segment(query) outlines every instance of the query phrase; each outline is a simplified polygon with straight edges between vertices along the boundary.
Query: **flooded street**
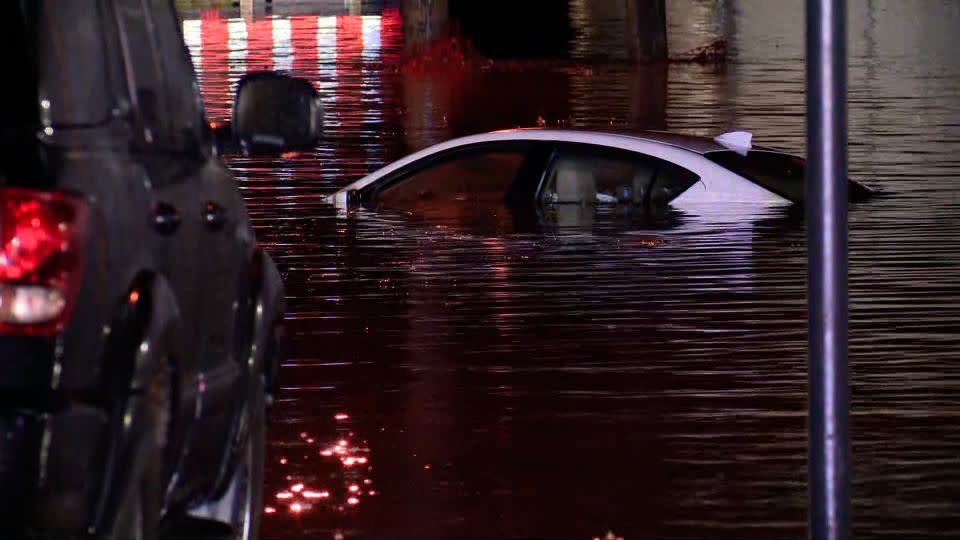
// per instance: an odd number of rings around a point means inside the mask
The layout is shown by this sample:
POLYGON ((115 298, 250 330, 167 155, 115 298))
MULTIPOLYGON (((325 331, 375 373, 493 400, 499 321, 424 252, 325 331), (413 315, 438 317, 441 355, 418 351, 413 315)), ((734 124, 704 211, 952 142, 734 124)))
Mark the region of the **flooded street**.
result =
MULTIPOLYGON (((725 64, 630 65, 619 52, 623 22, 592 1, 570 0, 564 53, 544 63, 498 58, 484 68, 403 64, 404 14, 389 3, 347 10, 343 2, 274 0, 274 14, 183 7, 184 27, 211 119, 225 121, 233 83, 249 70, 278 69, 315 81, 325 103, 326 135, 316 150, 273 159, 230 157, 260 239, 286 278, 291 347, 269 437, 264 538, 587 540, 613 532, 627 540, 696 538, 795 539, 806 535, 806 244, 802 216, 795 211, 730 207, 710 216, 672 212, 642 219, 609 210, 484 217, 452 215, 424 219, 367 210, 340 216, 322 197, 403 155, 458 135, 519 126, 571 126, 610 129, 649 128, 710 136, 734 129, 752 130, 759 144, 805 151, 803 3, 793 0, 667 0, 671 55, 724 38, 732 55, 725 64)), ((884 191, 886 196, 850 208, 853 536, 859 539, 960 538, 960 62, 954 38, 960 29, 960 3, 928 0, 850 0, 850 175, 884 191)))

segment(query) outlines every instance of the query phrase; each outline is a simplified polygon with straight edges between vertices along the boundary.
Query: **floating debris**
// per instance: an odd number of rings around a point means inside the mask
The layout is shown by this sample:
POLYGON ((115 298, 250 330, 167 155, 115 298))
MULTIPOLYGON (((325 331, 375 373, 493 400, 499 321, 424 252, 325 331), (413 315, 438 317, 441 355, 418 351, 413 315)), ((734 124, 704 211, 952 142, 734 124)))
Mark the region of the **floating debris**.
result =
POLYGON ((709 43, 691 50, 679 56, 670 59, 671 62, 686 63, 718 63, 723 62, 727 59, 728 51, 728 45, 726 40, 722 39, 717 39, 709 43))

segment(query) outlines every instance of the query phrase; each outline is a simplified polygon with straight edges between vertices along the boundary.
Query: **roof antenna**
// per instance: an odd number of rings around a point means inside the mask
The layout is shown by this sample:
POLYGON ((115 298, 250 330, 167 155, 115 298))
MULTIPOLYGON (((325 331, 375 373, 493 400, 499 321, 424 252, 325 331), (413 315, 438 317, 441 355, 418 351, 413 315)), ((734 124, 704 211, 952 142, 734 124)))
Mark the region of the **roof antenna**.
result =
POLYGON ((722 134, 714 138, 715 142, 745 157, 752 146, 752 133, 744 131, 735 131, 722 134))

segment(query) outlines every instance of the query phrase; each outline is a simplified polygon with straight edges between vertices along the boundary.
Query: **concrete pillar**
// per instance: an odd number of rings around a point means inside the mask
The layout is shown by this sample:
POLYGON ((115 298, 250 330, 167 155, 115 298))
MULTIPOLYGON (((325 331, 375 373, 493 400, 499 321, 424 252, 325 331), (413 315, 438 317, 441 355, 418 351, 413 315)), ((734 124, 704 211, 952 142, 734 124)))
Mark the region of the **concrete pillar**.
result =
POLYGON ((448 139, 452 136, 449 121, 449 114, 455 109, 454 102, 455 96, 462 88, 447 78, 436 74, 405 74, 403 76, 403 101, 405 112, 403 119, 405 141, 409 151, 419 150, 448 139))
POLYGON ((363 15, 363 4, 362 0, 345 0, 345 7, 347 8, 348 14, 353 15, 363 15))
POLYGON ((627 24, 627 45, 631 60, 642 62, 667 60, 668 53, 665 0, 627 0, 626 20, 627 24))
POLYGON ((446 37, 449 31, 449 13, 448 0, 403 0, 401 6, 403 17, 403 26, 406 49, 411 50, 420 50, 427 44, 434 40, 446 37))
POLYGON ((248 21, 258 20, 264 18, 272 9, 272 2, 265 0, 240 0, 239 4, 240 6, 241 17, 248 21))

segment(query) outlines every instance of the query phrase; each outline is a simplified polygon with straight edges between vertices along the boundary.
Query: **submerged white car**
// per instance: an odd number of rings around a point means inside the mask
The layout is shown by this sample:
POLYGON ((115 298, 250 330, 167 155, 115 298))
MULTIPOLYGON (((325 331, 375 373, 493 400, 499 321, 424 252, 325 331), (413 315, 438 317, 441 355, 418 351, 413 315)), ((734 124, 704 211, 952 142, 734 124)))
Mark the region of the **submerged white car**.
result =
MULTIPOLYGON (((766 205, 785 205, 804 202, 804 159, 765 147, 753 146, 748 132, 734 132, 711 138, 655 132, 626 133, 549 129, 515 129, 470 136, 447 141, 414 153, 343 188, 328 199, 341 209, 354 205, 412 211, 435 204, 466 206, 505 204, 512 207, 543 205, 629 205, 647 208, 671 207, 698 209, 729 203, 754 203, 766 205)), ((851 201, 866 198, 873 190, 862 184, 850 180, 849 189, 851 201)))

